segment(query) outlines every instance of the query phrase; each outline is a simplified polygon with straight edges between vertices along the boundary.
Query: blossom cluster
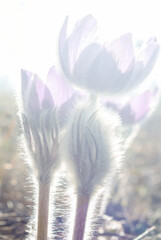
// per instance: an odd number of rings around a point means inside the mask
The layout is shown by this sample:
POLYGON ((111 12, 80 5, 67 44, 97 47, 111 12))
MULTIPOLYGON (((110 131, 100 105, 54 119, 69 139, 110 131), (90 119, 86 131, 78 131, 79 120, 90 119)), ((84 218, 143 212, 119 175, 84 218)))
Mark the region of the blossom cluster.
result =
MULTIPOLYGON (((147 77, 153 68, 159 52, 159 45, 156 38, 152 37, 136 52, 135 46, 132 40, 132 35, 129 33, 123 35, 109 44, 100 44, 95 36, 97 26, 96 21, 90 14, 78 22, 71 33, 67 36, 68 18, 65 21, 60 32, 59 41, 59 57, 61 68, 60 72, 53 66, 49 71, 45 83, 36 75, 26 70, 22 70, 22 121, 24 130, 24 134, 32 164, 35 171, 38 182, 46 184, 50 183, 56 171, 63 162, 70 173, 72 178, 71 183, 74 187, 77 196, 83 196, 88 199, 107 181, 107 177, 117 169, 123 157, 122 128, 132 127, 145 119, 152 110, 157 100, 159 92, 159 86, 147 87, 137 94, 135 90, 147 77)), ((83 239, 83 223, 82 228, 76 231, 73 240, 79 240, 83 239)))

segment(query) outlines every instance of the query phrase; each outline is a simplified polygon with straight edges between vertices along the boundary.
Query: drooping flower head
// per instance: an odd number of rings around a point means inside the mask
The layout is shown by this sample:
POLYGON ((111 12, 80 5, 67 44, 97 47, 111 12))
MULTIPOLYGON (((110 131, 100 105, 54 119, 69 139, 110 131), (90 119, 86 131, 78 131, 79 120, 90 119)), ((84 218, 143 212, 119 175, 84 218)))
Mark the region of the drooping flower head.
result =
POLYGON ((60 76, 56 71, 55 68, 51 68, 48 74, 47 79, 45 83, 36 75, 28 71, 22 70, 21 74, 22 78, 22 100, 23 105, 22 116, 22 120, 24 129, 24 133, 26 140, 29 152, 33 161, 33 165, 36 172, 36 175, 39 181, 46 182, 50 181, 53 173, 57 168, 59 164, 58 158, 59 144, 60 133, 59 128, 58 110, 72 97, 74 91, 63 82, 60 76))
POLYGON ((153 67, 159 51, 159 46, 155 38, 150 38, 147 42, 136 55, 132 39, 132 35, 129 33, 123 35, 111 43, 102 45, 96 42, 92 36, 96 29, 96 20, 90 15, 89 15, 76 23, 75 27, 71 34, 67 36, 68 17, 66 19, 60 32, 59 43, 59 56, 62 69, 69 80, 74 84, 85 89, 87 89, 95 93, 110 93, 112 94, 125 92, 131 90, 146 78, 151 71, 153 67), (89 43, 89 37, 91 41, 89 43))

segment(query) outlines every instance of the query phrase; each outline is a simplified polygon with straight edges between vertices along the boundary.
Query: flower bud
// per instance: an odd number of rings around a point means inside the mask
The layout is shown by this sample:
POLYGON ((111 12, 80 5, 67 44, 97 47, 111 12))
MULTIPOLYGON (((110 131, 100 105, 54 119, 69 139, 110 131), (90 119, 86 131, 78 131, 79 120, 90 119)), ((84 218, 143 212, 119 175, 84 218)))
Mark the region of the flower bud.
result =
POLYGON ((77 194, 90 196, 92 194, 102 185, 107 176, 111 174, 114 169, 118 168, 119 164, 122 159, 121 143, 120 132, 120 122, 118 116, 114 113, 104 108, 99 106, 96 108, 94 105, 86 103, 82 103, 75 111, 73 118, 71 122, 68 127, 67 134, 63 145, 63 149, 66 153, 66 163, 68 167, 75 186, 75 190, 77 194))
POLYGON ((31 157, 31 162, 36 174, 37 180, 48 184, 51 180, 54 173, 60 165, 59 156, 58 157, 61 132, 60 127, 60 114, 63 120, 63 112, 70 112, 70 106, 72 103, 72 98, 74 91, 71 87, 66 85, 59 74, 56 72, 55 68, 51 68, 48 74, 47 79, 45 83, 37 76, 28 71, 22 70, 22 100, 23 105, 22 114, 22 122, 24 130, 24 134, 28 148, 28 152, 31 157), (63 109, 62 108, 63 105, 65 105, 63 109))

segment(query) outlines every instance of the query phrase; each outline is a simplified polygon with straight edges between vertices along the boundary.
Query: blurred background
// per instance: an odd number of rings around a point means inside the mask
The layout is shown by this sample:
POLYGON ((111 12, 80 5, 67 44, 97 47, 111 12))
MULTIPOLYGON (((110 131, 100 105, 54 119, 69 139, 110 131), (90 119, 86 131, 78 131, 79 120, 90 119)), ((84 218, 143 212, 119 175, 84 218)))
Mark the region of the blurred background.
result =
MULTIPOLYGON (((20 69, 23 68, 36 72, 44 79, 49 68, 53 65, 58 65, 57 50, 58 35, 62 24, 66 16, 69 15, 72 24, 78 19, 90 13, 98 20, 100 28, 100 38, 105 39, 109 41, 127 32, 132 32, 134 40, 140 39, 144 41, 151 36, 156 36, 159 42, 161 42, 161 30, 160 26, 161 18, 159 3, 157 0, 144 1, 144 0, 112 1, 108 0, 96 1, 85 0, 81 1, 56 1, 48 0, 44 1, 16 0, 1 0, 0 3, 0 239, 17 240, 24 240, 26 236, 26 224, 29 218, 32 214, 32 188, 28 182, 29 174, 27 167, 20 153, 19 137, 21 134, 21 130, 17 115, 17 108, 16 97, 19 93, 20 85, 20 69)), ((126 154, 125 167, 121 175, 122 181, 118 180, 113 190, 106 210, 107 220, 100 229, 100 234, 99 239, 108 239, 112 240, 123 239, 161 239, 161 152, 160 148, 161 140, 161 102, 159 102, 157 108, 149 119, 143 122, 138 134, 130 146, 126 154)), ((160 56, 154 69, 148 79, 160 82, 161 74, 160 66, 161 62, 160 56)))

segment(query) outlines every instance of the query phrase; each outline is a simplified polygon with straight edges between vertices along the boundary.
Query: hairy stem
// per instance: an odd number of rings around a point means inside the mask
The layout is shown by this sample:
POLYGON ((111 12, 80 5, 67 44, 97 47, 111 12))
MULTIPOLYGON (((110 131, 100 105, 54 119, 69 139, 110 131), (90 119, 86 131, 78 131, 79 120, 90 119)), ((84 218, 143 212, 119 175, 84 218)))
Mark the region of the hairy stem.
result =
POLYGON ((80 195, 78 195, 77 198, 77 202, 76 211, 74 227, 73 237, 72 240, 83 240, 85 231, 86 219, 88 210, 89 202, 90 198, 86 196, 80 195))
POLYGON ((37 240, 47 240, 48 238, 48 221, 49 203, 50 187, 50 183, 46 184, 46 183, 39 182, 39 191, 38 214, 38 221, 37 236, 37 240))

